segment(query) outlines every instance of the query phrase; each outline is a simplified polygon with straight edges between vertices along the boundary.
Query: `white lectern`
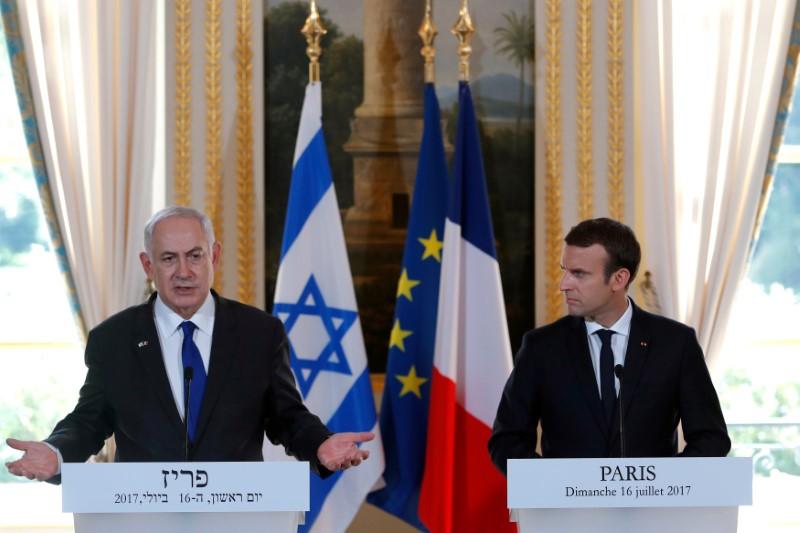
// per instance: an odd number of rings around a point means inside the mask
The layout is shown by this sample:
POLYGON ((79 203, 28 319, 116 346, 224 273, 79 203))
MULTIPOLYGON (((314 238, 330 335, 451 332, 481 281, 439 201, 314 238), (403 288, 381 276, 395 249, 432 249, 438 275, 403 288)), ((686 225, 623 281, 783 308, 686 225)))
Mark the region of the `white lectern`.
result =
POLYGON ((157 533, 202 532, 245 532, 264 531, 295 532, 309 506, 309 463, 290 461, 285 462, 139 463, 89 464, 65 463, 62 468, 62 511, 73 513, 76 533, 138 533, 144 531, 157 533))
POLYGON ((518 522, 520 532, 673 532, 731 533, 737 530, 738 506, 752 504, 752 458, 632 458, 628 459, 541 459, 508 461, 508 506, 511 511, 511 520, 518 522))

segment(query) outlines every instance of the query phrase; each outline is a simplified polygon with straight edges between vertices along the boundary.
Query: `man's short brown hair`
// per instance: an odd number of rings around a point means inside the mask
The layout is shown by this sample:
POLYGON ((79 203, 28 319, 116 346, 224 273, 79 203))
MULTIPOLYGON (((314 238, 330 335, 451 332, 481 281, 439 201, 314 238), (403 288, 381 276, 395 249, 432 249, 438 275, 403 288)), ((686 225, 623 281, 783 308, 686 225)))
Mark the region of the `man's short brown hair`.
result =
POLYGON ((635 277, 641 260, 641 248, 632 229, 625 224, 609 218, 596 218, 582 221, 571 229, 564 239, 567 245, 585 248, 597 244, 603 246, 609 257, 605 267, 606 283, 610 279, 611 275, 619 269, 624 268, 630 272, 629 286, 635 277))

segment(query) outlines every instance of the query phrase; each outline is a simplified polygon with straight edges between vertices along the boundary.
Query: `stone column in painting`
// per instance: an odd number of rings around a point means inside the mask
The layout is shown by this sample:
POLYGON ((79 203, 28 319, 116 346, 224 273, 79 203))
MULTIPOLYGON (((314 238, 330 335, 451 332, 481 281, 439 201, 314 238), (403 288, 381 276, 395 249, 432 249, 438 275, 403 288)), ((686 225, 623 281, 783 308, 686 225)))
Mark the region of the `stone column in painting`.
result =
POLYGON ((354 159, 354 205, 348 209, 345 219, 345 230, 360 310, 362 326, 372 369, 382 371, 387 354, 387 345, 403 248, 406 226, 422 131, 423 101, 423 61, 420 55, 421 43, 417 33, 424 14, 425 0, 363 0, 364 39, 364 100, 354 113, 351 136, 344 148, 354 159))
POLYGON ((372 222, 387 229, 404 225, 403 199, 395 195, 408 195, 412 189, 422 128, 423 100, 423 63, 419 52, 421 46, 417 31, 424 15, 424 0, 364 0, 364 102, 356 109, 352 127, 352 135, 344 149, 354 157, 354 205, 348 214, 348 220, 372 222))

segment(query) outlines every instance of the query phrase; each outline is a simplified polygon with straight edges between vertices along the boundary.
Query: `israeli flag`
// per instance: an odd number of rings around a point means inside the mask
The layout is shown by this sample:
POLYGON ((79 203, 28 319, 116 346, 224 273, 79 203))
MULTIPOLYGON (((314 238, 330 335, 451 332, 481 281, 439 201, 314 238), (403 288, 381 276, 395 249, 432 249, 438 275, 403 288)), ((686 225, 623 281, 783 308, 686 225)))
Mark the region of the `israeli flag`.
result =
MULTIPOLYGON (((321 83, 311 83, 307 86, 298 132, 273 311, 285 324, 291 347, 291 363, 297 383, 306 405, 334 432, 373 431, 377 438, 361 446, 370 452, 370 458, 357 467, 338 472, 324 480, 315 475, 311 475, 311 509, 299 531, 336 532, 347 528, 370 490, 376 485, 384 469, 384 460, 363 339, 338 205, 328 160, 321 122, 321 83)), ((266 458, 276 458, 271 449, 266 458)))

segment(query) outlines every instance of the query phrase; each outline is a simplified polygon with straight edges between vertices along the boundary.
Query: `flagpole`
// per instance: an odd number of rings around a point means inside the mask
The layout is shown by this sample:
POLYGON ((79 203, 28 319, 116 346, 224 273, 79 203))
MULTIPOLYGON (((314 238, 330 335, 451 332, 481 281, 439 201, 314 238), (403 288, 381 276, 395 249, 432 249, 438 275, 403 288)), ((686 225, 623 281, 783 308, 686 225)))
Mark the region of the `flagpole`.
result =
POLYGON ((470 58, 472 53, 471 42, 475 29, 470 16, 467 0, 461 0, 461 4, 459 12, 459 16, 451 31, 458 41, 459 71, 459 81, 469 81, 470 58))
POLYGON ((321 44, 321 38, 328 32, 322 24, 315 0, 311 0, 310 5, 310 13, 300 31, 305 37, 307 44, 306 52, 310 60, 309 67, 309 83, 315 83, 320 82, 320 68, 319 59, 322 53, 321 44))
POLYGON ((436 52, 434 45, 434 41, 438 33, 438 29, 433 21, 432 12, 432 0, 426 0, 425 14, 418 33, 423 43, 420 53, 424 58, 424 83, 435 83, 435 65, 434 61, 436 52))

